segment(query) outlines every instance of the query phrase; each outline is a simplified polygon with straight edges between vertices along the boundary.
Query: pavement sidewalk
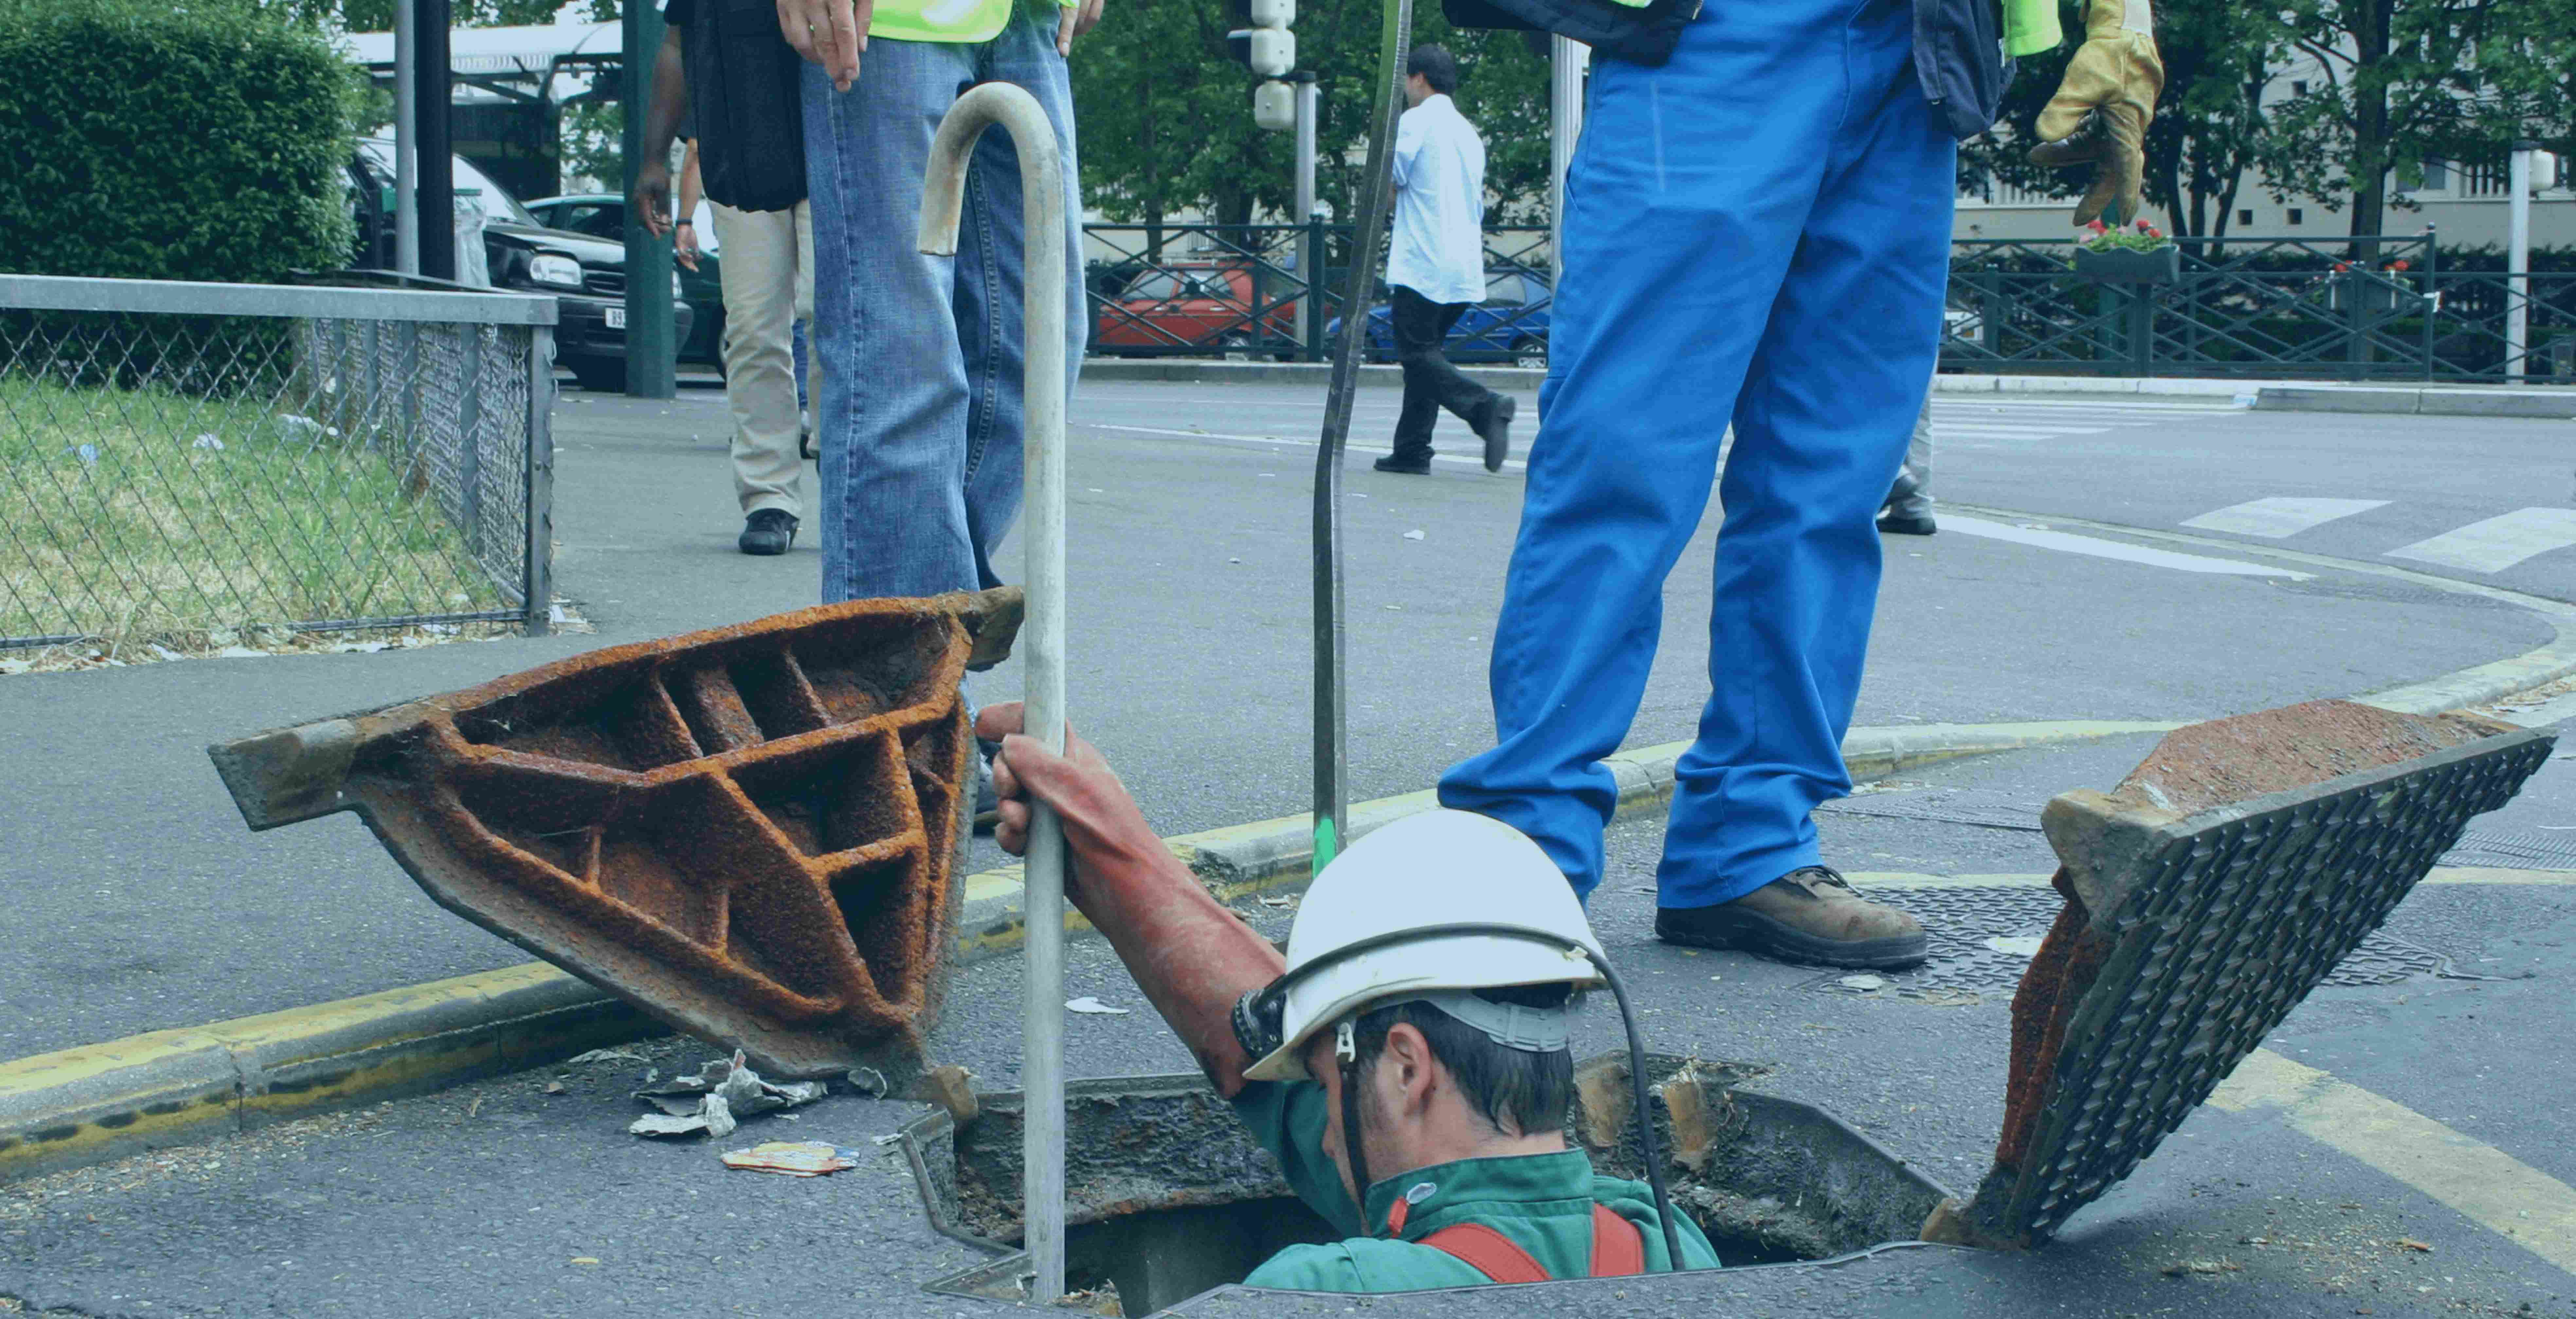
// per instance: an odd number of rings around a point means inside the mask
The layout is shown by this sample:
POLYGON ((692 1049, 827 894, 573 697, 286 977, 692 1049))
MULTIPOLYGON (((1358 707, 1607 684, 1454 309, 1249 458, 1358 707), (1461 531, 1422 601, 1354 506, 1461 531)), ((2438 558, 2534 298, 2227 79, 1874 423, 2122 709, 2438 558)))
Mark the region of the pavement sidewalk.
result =
MULTIPOLYGON (((216 1094, 217 1121, 262 1121, 254 1096, 347 1097, 510 1065, 616 1025, 582 986, 520 976, 525 954, 434 907, 348 816, 255 836, 245 832, 202 753, 206 743, 472 684, 584 649, 760 617, 812 601, 817 559, 809 541, 781 561, 737 555, 720 397, 697 390, 665 404, 569 395, 558 408, 559 579, 598 633, 353 655, 197 661, 0 679, 0 762, 33 768, 0 781, 0 820, 41 823, 10 832, 18 955, 0 976, 0 1058, 30 1058, 152 1036, 149 1066, 203 1087, 187 1099, 106 1078, 124 1064, 91 1051, 73 1070, 96 1084, 78 1102, 102 1120, 216 1094), (540 1043, 516 1053, 497 1023, 527 1021, 540 1043), (351 1037, 348 1023, 368 1014, 396 1025, 351 1037)), ((2564 605, 2456 609, 2422 581, 2401 592, 2289 590, 1945 536, 1935 545, 1892 547, 1876 652, 1856 758, 1882 775, 1950 736, 1949 755, 2057 736, 1994 728, 2038 715, 2128 728, 2425 680, 2437 709, 2558 677, 2564 605), (2366 646, 2177 649, 2151 640, 2233 628, 2369 639, 2366 646)), ((1090 389, 1074 417, 1076 715, 1119 763, 1165 836, 1184 837, 1217 883, 1256 885, 1303 870, 1302 828, 1284 817, 1304 803, 1306 506, 1298 452, 1137 436, 1122 416, 1224 424, 1257 396, 1134 386, 1090 389)), ((1482 662, 1519 489, 1509 480, 1413 483, 1357 474, 1350 489, 1355 797, 1416 794, 1485 727, 1482 662)), ((1631 804, 1652 810, 1660 743, 1688 736, 1707 687, 1705 635, 1668 634, 1637 726, 1631 804)), ((982 847, 969 937, 1008 944, 1014 895, 1002 857, 982 847)), ((1704 529, 1670 586, 1679 618, 1704 607, 1712 527, 1704 529)), ((53 1093, 52 1082, 22 1074, 19 1094, 53 1093)), ((2330 586, 2345 570, 2312 563, 2330 586)))

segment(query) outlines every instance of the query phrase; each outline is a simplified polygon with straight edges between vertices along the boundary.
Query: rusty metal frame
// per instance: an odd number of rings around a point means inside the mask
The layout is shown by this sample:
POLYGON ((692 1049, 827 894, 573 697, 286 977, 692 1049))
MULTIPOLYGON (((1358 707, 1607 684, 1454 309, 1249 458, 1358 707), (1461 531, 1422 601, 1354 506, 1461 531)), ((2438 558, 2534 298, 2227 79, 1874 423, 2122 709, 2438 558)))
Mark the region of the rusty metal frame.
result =
POLYGON ((960 899, 957 862, 970 820, 974 745, 959 681, 1006 656, 1022 616, 1018 590, 823 606, 728 628, 593 652, 460 692, 212 746, 210 756, 253 830, 354 809, 432 899, 691 1035, 745 1050, 765 1073, 808 1078, 871 1065, 892 1075, 913 1071, 945 990, 960 899))

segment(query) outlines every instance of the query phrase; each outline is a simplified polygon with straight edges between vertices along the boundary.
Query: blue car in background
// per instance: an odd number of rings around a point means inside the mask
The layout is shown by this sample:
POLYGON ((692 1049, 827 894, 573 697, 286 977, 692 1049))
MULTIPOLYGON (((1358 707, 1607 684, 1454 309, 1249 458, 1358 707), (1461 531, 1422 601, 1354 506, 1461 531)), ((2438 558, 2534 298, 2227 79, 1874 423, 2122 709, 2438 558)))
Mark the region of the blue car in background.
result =
MULTIPOLYGON (((1505 363, 1539 370, 1546 367, 1551 287, 1542 275, 1523 269, 1488 271, 1485 301, 1464 311, 1443 346, 1446 357, 1453 362, 1505 363)), ((1370 361, 1389 362, 1396 360, 1391 305, 1384 303, 1371 307, 1366 324, 1366 348, 1370 361)), ((1337 316, 1327 328, 1327 344, 1339 333, 1341 322, 1337 316)))

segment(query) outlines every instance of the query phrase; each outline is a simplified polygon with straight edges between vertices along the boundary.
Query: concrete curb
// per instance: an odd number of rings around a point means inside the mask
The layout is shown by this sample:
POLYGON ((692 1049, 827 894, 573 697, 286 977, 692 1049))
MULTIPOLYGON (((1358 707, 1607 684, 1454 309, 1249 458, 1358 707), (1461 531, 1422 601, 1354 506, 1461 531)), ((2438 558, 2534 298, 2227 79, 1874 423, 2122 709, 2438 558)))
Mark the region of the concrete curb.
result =
MULTIPOLYGON (((2050 375, 1941 374, 1933 385, 1939 393, 2084 394, 2231 399, 2262 410, 2576 419, 2576 389, 2463 386, 2383 386, 2314 381, 2192 378, 2145 378, 2050 375)), ((1096 358, 1084 362, 1083 377, 1096 381, 1153 381, 1228 384, 1306 384, 1321 388, 1329 378, 1330 364, 1234 362, 1179 358, 1124 359, 1096 358)), ((1471 378, 1493 389, 1533 391, 1545 380, 1545 370, 1471 365, 1461 369, 1471 378)), ((1362 366, 1359 381, 1366 386, 1401 387, 1400 367, 1362 366)))
POLYGON ((532 1066, 593 1047, 638 1038, 653 1027, 649 1017, 550 966, 529 964, 285 1011, 154 1033, 0 1063, 0 1181, 102 1161, 149 1148, 209 1139, 226 1133, 532 1066))
MULTIPOLYGON (((659 1024, 623 1002, 551 965, 532 963, 369 995, 192 1028, 158 1032, 0 1063, 0 1183, 51 1172, 548 1063, 581 1051, 648 1036, 659 1024)), ((1855 776, 1878 777, 1937 760, 2175 727, 2167 723, 2068 722, 1855 729, 1844 747, 1855 776)), ((1175 837, 1166 842, 1223 901, 1302 889, 1312 856, 1310 817, 1297 815, 1175 837)), ((967 876, 956 952, 969 965, 1016 951, 1025 936, 1023 888, 1017 866, 967 876)), ((1660 811, 1669 800, 1675 760, 1690 744, 1674 743, 1622 752, 1606 760, 1620 785, 1619 819, 1660 811)), ((1353 804, 1349 835, 1354 838, 1438 803, 1428 790, 1353 804)), ((1088 933, 1088 922, 1068 912, 1067 930, 1088 933)))

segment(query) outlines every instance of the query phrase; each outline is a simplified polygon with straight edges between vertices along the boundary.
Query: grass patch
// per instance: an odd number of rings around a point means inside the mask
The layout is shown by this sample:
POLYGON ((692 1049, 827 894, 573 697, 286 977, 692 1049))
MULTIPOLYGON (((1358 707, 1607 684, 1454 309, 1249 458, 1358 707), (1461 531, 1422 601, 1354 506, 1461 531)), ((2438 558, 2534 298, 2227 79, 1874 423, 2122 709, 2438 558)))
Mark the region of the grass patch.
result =
POLYGON ((69 635, 197 649, 219 634, 279 633, 321 621, 469 613, 508 608, 419 474, 403 472, 397 434, 343 435, 282 403, 243 397, 207 397, 155 387, 78 387, 17 375, 0 378, 0 639, 69 635))

